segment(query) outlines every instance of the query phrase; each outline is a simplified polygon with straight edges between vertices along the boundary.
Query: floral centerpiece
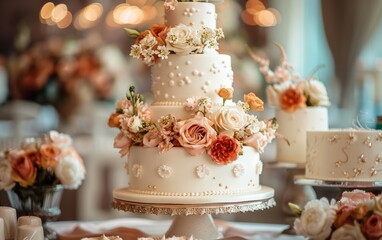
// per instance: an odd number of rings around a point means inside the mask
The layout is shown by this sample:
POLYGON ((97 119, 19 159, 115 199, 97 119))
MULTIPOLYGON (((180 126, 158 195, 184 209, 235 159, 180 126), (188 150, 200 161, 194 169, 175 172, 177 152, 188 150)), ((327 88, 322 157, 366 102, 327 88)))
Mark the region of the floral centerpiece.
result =
POLYGON ((55 131, 51 131, 39 138, 25 138, 17 149, 8 149, 3 151, 0 155, 0 190, 7 190, 8 196, 12 206, 17 209, 19 215, 35 215, 41 217, 43 221, 55 219, 60 214, 59 205, 62 193, 62 189, 77 189, 81 184, 85 177, 85 168, 82 160, 72 145, 72 140, 70 136, 55 131))
POLYGON ((328 107, 330 103, 326 89, 323 83, 316 78, 314 78, 314 73, 323 66, 319 66, 312 71, 306 79, 303 79, 298 73, 294 72, 294 67, 288 63, 286 54, 284 48, 278 44, 274 43, 279 49, 281 54, 280 61, 280 65, 276 67, 273 72, 269 67, 270 61, 267 59, 262 58, 256 55, 253 51, 249 51, 251 56, 255 62, 259 64, 259 71, 263 74, 268 85, 266 89, 267 100, 270 106, 276 106, 287 112, 291 112, 308 107, 321 106, 328 107))
MULTIPOLYGON (((178 25, 171 27, 164 25, 154 25, 149 29, 142 32, 132 29, 125 29, 131 37, 135 39, 135 43, 131 47, 130 56, 141 60, 148 65, 151 65, 157 61, 157 59, 167 59, 170 54, 186 55, 189 54, 202 54, 208 52, 215 52, 218 48, 218 40, 224 37, 224 34, 221 28, 213 29, 205 26, 198 30, 194 26, 190 26, 183 24, 178 24, 178 25)), ((174 10, 176 6, 177 1, 171 0, 173 1, 165 1, 164 6, 167 11, 174 10)))
POLYGON ((187 119, 178 119, 174 116, 170 114, 162 117, 156 121, 151 121, 149 107, 143 103, 143 97, 139 94, 135 94, 135 87, 130 87, 130 91, 126 99, 122 99, 116 102, 116 110, 109 118, 108 125, 119 129, 119 133, 115 138, 114 147, 119 148, 122 156, 128 154, 130 147, 133 145, 148 147, 157 147, 161 153, 169 150, 174 147, 182 147, 191 155, 200 155, 207 152, 217 164, 227 164, 236 160, 242 152, 242 147, 245 145, 253 147, 257 152, 262 153, 267 144, 271 142, 276 135, 277 124, 274 118, 264 121, 258 120, 256 116, 249 114, 249 110, 263 110, 263 101, 257 97, 254 93, 250 93, 244 96, 244 100, 226 106, 226 100, 232 100, 233 88, 221 88, 216 92, 222 99, 222 106, 214 108, 210 99, 205 97, 194 97, 188 98, 184 105, 184 109, 190 112, 191 117, 187 119))
POLYGON ((325 198, 312 200, 307 203, 303 209, 296 205, 290 203, 289 205, 292 210, 298 217, 294 223, 294 227, 298 235, 302 235, 311 239, 330 239, 334 240, 351 239, 357 240, 372 239, 382 239, 382 195, 376 196, 372 193, 359 190, 355 190, 350 192, 344 192, 340 200, 336 202, 334 199, 330 202, 325 198))

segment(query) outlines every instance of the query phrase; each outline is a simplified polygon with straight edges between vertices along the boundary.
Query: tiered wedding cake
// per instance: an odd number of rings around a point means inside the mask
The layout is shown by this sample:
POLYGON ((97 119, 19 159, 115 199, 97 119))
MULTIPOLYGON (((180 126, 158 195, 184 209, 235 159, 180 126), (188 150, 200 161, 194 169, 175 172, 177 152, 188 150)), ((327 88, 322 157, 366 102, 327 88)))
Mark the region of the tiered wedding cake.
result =
POLYGON ((274 71, 269 70, 269 60, 260 57, 250 52, 254 60, 258 63, 268 85, 266 90, 268 105, 278 107, 276 111, 276 119, 280 126, 278 132, 284 137, 284 141, 280 138, 277 142, 277 162, 284 163, 290 163, 305 164, 306 160, 306 132, 310 130, 328 130, 328 115, 327 108, 330 104, 325 86, 320 81, 313 79, 313 75, 318 68, 313 71, 306 79, 302 79, 299 75, 293 72, 293 66, 289 64, 284 50, 280 45, 276 44, 279 48, 281 53, 280 66, 276 67, 274 71))
POLYGON ((350 181, 369 182, 382 181, 382 131, 361 129, 335 129, 327 131, 312 131, 307 133, 307 160, 305 174, 307 178, 332 181, 350 181))
POLYGON ((232 102, 233 87, 233 75, 230 56, 217 53, 218 40, 224 36, 222 30, 216 27, 215 4, 204 2, 180 2, 168 0, 165 3, 165 25, 154 25, 151 29, 141 32, 129 30, 129 34, 136 37, 136 41, 131 50, 131 56, 142 60, 151 67, 153 102, 151 106, 144 105, 142 96, 136 93, 134 87, 130 87, 127 98, 117 102, 116 111, 109 119, 110 126, 119 128, 120 132, 115 139, 115 147, 121 149, 120 154, 129 156, 125 167, 129 176, 128 187, 122 190, 114 191, 114 198, 138 202, 159 203, 202 203, 243 201, 252 200, 254 195, 261 193, 263 188, 259 183, 259 176, 262 171, 262 163, 259 157, 265 147, 275 136, 276 127, 275 120, 261 121, 248 112, 252 110, 263 110, 263 102, 253 93, 245 94, 244 101, 232 102))

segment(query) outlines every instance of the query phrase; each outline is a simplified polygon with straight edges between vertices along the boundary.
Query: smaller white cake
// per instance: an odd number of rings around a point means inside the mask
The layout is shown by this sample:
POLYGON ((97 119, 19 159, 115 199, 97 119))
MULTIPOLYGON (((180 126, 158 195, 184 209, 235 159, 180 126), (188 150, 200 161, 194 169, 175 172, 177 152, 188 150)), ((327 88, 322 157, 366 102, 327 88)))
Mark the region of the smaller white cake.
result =
POLYGON ((345 130, 309 131, 307 134, 307 159, 305 173, 306 178, 333 181, 361 181, 365 182, 382 181, 382 131, 369 130, 343 129, 345 130))
POLYGON ((287 112, 280 109, 276 110, 276 117, 279 124, 278 132, 288 140, 289 144, 285 141, 280 139, 277 140, 277 156, 276 158, 278 162, 297 163, 306 163, 306 132, 312 130, 328 130, 328 115, 327 108, 323 107, 307 107, 309 108, 299 109, 293 112, 287 112))

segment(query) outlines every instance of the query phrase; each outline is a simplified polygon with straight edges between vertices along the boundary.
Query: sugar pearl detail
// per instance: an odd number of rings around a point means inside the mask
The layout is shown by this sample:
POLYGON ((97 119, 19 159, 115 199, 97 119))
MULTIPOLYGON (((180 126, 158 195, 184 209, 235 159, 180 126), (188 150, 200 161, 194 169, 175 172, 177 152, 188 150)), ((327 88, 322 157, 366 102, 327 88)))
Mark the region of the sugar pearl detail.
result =
POLYGON ((172 78, 176 75, 172 72, 170 72, 169 75, 170 78, 172 78))
POLYGON ((172 66, 173 64, 170 60, 167 64, 168 66, 172 66))
POLYGON ((175 81, 174 80, 170 80, 169 82, 169 86, 171 86, 171 87, 175 85, 175 81))
POLYGON ((186 65, 190 65, 191 63, 190 59, 189 61, 188 59, 186 62, 186 65))

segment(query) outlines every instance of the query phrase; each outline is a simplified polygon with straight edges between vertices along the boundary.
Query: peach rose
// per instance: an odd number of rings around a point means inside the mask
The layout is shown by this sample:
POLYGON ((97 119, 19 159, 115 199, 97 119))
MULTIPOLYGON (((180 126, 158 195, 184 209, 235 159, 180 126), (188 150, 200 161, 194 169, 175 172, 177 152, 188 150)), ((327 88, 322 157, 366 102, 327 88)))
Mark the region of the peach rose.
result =
POLYGON ((381 239, 382 235, 382 216, 376 215, 378 214, 373 214, 366 220, 362 226, 362 230, 368 239, 381 239))
POLYGON ((360 204, 354 209, 353 213, 353 217, 358 220, 362 220, 365 217, 369 210, 367 205, 363 204, 360 204))
POLYGON ((298 85, 300 86, 291 86, 280 95, 280 107, 284 110, 288 112, 292 112, 299 108, 305 108, 306 106, 306 98, 304 95, 301 86, 303 85, 298 85))
POLYGON ((253 93, 251 92, 245 95, 244 96, 244 100, 249 106, 251 110, 258 111, 263 111, 264 109, 264 102, 258 97, 253 93))
POLYGON ((13 159, 12 164, 12 172, 11 176, 14 181, 19 183, 21 186, 26 187, 33 185, 35 181, 37 174, 37 170, 31 158, 27 156, 33 157, 34 155, 33 153, 19 152, 15 159, 13 159))
POLYGON ((203 153, 212 143, 212 141, 216 138, 216 134, 215 130, 211 127, 212 123, 206 118, 201 116, 198 116, 176 123, 176 127, 179 131, 179 136, 178 140, 181 146, 183 146, 189 154, 194 155, 199 155, 203 153))
POLYGON ((241 147, 239 142, 235 139, 223 134, 220 134, 213 142, 210 148, 208 153, 217 164, 227 164, 237 160, 238 156, 241 151, 241 147))
POLYGON ((364 192, 366 191, 355 189, 357 190, 350 191, 346 191, 342 193, 342 196, 340 200, 341 203, 349 203, 355 205, 370 200, 374 198, 374 194, 373 194, 369 192, 364 192))
POLYGON ((42 168, 46 169, 47 168, 54 167, 57 165, 58 159, 61 153, 61 150, 55 146, 51 144, 43 144, 40 148, 40 152, 41 158, 39 164, 42 168))
POLYGON ((221 88, 217 90, 217 94, 222 98, 225 100, 229 100, 233 98, 233 90, 234 92, 233 88, 221 88))
POLYGON ((264 149, 267 145, 269 141, 267 136, 265 135, 260 132, 257 132, 244 139, 244 143, 245 145, 253 147, 257 152, 262 153, 264 152, 264 149))
POLYGON ((143 140, 143 146, 146 147, 154 147, 158 146, 158 144, 162 142, 162 139, 160 134, 158 130, 152 130, 154 131, 150 131, 144 135, 143 140))
POLYGON ((127 138, 122 132, 115 137, 114 142, 114 148, 118 148, 120 149, 119 153, 121 154, 121 158, 129 153, 130 146, 131 148, 132 143, 131 139, 127 138))

